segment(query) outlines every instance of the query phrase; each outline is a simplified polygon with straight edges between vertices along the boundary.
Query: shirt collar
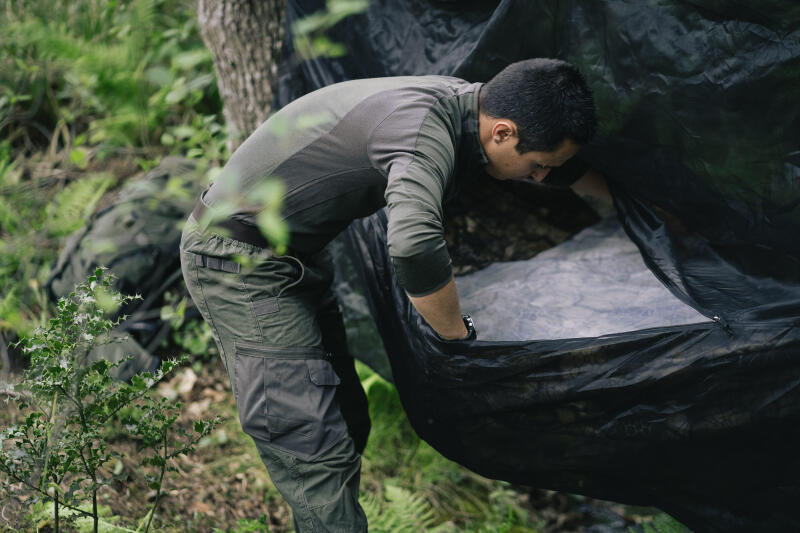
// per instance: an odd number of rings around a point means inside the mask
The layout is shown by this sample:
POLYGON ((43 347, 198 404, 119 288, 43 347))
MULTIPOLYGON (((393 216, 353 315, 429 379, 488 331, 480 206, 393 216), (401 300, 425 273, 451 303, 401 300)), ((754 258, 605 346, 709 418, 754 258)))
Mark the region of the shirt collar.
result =
POLYGON ((464 93, 463 108, 463 132, 468 135, 471 151, 477 158, 482 167, 488 164, 488 159, 479 138, 479 111, 480 91, 484 84, 482 83, 475 83, 470 86, 470 90, 464 93))

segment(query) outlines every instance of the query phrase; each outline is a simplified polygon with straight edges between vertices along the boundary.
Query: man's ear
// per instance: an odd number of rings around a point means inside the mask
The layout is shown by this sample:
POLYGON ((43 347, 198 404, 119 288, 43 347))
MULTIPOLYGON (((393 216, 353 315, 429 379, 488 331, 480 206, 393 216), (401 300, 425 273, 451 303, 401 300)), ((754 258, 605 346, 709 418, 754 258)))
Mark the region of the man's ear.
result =
POLYGON ((498 144, 516 137, 517 133, 517 129, 515 124, 513 121, 506 119, 499 119, 493 124, 491 132, 493 141, 498 144))

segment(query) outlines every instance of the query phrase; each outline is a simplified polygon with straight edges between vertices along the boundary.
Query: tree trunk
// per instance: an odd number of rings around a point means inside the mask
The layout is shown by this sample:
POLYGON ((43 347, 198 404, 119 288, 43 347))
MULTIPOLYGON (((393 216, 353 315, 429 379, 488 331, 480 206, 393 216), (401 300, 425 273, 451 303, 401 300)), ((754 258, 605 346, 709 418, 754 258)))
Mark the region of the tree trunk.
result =
POLYGON ((198 0, 198 21, 203 40, 212 53, 219 91, 224 105, 224 113, 229 135, 229 148, 234 149, 265 120, 269 112, 273 97, 272 88, 277 76, 277 70, 284 33, 285 0, 198 0))

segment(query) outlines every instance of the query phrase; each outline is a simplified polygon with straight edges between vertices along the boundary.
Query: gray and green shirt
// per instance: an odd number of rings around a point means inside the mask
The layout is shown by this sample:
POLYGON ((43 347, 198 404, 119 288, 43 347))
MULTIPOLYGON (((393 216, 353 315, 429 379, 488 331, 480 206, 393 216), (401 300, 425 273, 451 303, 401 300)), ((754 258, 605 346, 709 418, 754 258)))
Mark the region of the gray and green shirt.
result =
MULTIPOLYGON (((481 169, 488 163, 477 136, 479 92, 482 84, 441 76, 379 78, 349 81, 322 88, 291 103, 269 118, 239 147, 203 199, 208 206, 223 201, 231 194, 246 194, 268 178, 279 178, 286 185, 281 214, 290 227, 290 249, 311 254, 325 245, 356 218, 367 216, 386 205, 388 213, 388 244, 400 285, 412 295, 419 296, 435 292, 449 281, 453 269, 443 236, 443 202, 455 189, 455 177, 468 170, 481 169)), ((259 207, 243 208, 233 218, 253 225, 259 207)))

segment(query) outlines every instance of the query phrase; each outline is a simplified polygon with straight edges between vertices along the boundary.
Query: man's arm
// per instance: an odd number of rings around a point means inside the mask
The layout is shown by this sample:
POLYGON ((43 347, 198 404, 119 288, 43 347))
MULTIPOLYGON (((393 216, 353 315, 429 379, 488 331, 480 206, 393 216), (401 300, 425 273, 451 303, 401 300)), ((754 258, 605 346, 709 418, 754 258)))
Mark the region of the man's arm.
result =
POLYGON ((466 338, 468 332, 463 321, 454 279, 451 275, 450 281, 440 289, 428 295, 415 297, 409 295, 410 301, 422 316, 441 337, 450 340, 466 338))
POLYGON ((608 218, 615 215, 615 210, 613 206, 613 201, 606 181, 600 173, 593 169, 589 169, 581 178, 571 185, 572 190, 579 196, 602 218, 608 218))

